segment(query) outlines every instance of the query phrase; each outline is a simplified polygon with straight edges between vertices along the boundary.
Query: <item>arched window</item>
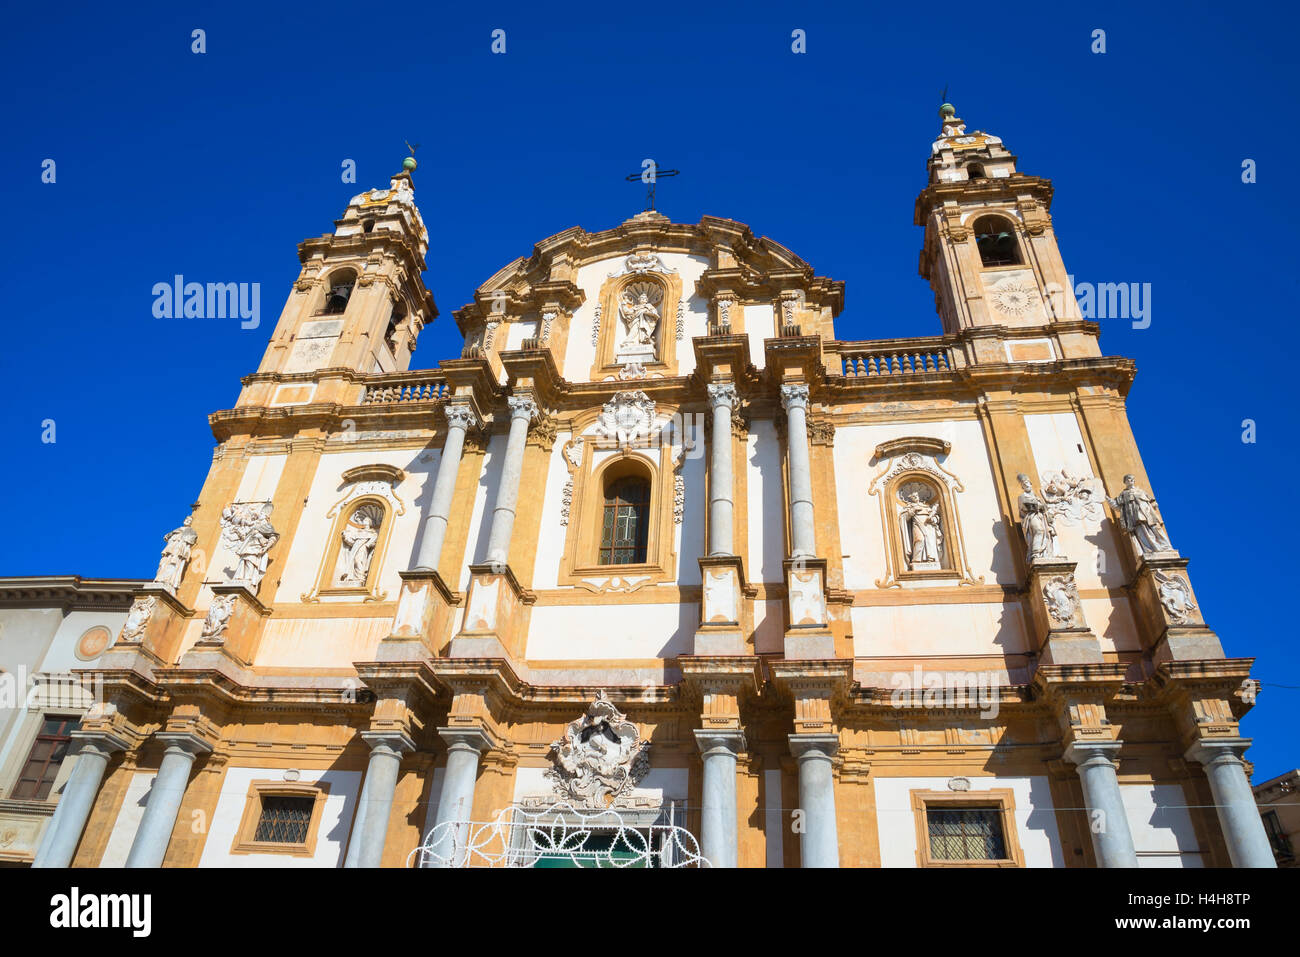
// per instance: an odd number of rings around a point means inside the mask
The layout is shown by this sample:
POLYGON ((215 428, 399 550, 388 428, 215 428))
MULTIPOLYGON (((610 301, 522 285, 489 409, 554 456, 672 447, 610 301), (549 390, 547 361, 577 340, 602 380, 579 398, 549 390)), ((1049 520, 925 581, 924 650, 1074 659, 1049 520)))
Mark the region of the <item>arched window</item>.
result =
POLYGON ((598 563, 604 565, 640 564, 646 562, 649 524, 650 483, 638 475, 611 480, 605 488, 598 563))
POLYGON ((1009 220, 998 216, 983 216, 975 222, 973 230, 983 267, 996 266, 1017 265, 1022 262, 1013 226, 1009 220))
POLYGON ((395 359, 398 351, 397 344, 397 336, 400 325, 405 318, 406 312, 404 306, 399 302, 394 302, 392 312, 385 335, 385 341, 391 353, 395 359))
POLYGON ((355 275, 351 272, 346 270, 331 277, 329 290, 327 295, 323 314, 342 314, 345 310, 355 283, 355 275))

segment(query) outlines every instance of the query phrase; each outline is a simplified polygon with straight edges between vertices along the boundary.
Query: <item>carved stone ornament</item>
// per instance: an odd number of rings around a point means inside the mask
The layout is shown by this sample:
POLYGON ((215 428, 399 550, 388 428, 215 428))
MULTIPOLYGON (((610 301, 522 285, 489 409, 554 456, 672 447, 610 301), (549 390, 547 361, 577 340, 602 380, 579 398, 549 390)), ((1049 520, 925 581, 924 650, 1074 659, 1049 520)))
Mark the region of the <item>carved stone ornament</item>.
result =
POLYGON ((657 253, 634 254, 625 257, 619 270, 608 274, 609 278, 614 278, 629 274, 643 275, 649 272, 655 272, 663 274, 677 273, 677 270, 664 264, 657 253))
POLYGON ((569 474, 562 492, 560 525, 568 526, 571 516, 574 479, 576 471, 580 467, 583 455, 584 439, 579 436, 567 442, 563 451, 569 474))
POLYGON ((1167 575, 1155 570, 1154 575, 1161 603, 1170 617, 1176 623, 1181 624, 1193 619, 1198 607, 1193 601, 1189 585, 1181 576, 1174 574, 1167 575))
POLYGON ((200 639, 206 641, 219 641, 224 640, 224 635, 230 619, 233 613, 236 596, 232 594, 215 595, 208 610, 203 624, 200 639))
POLYGON ((1042 586, 1042 592, 1050 617, 1058 623, 1067 624, 1073 621, 1079 605, 1079 597, 1074 574, 1053 576, 1047 579, 1042 586))
POLYGON ((995 309, 1004 315, 1018 317, 1028 313, 1040 300, 1038 289, 1034 284, 1018 279, 1005 279, 990 288, 990 298, 995 309))
POLYGON ((557 313, 553 311, 546 311, 542 313, 542 323, 540 335, 540 341, 545 344, 549 341, 552 325, 557 317, 557 313))
POLYGON ((678 300, 676 312, 675 340, 680 342, 684 339, 685 333, 685 302, 683 298, 678 300))
POLYGON ((271 523, 272 502, 234 503, 223 509, 220 522, 222 530, 222 541, 236 557, 236 565, 231 578, 232 583, 243 584, 255 593, 265 573, 269 560, 269 551, 280 538, 271 523))
POLYGON ((618 379, 624 381, 647 378, 647 372, 643 364, 636 361, 628 361, 623 366, 618 375, 618 379))
POLYGON ((602 305, 597 303, 594 308, 591 335, 591 342, 593 346, 597 346, 598 342, 601 319, 602 305))
POLYGON ((1082 524, 1098 527, 1104 517, 1102 502, 1106 499, 1102 485, 1097 478, 1091 476, 1075 477, 1066 470, 1047 472, 1042 477, 1042 497, 1053 517, 1062 519, 1070 526, 1082 524))
POLYGON ((156 606, 157 598, 151 596, 135 599, 129 611, 118 641, 125 642, 137 642, 142 640, 145 628, 156 606))
POLYGON ((655 425, 655 402, 642 391, 623 391, 615 394, 611 400, 604 405, 595 427, 596 434, 607 444, 612 443, 620 447, 631 445, 651 435, 655 425))
POLYGON ((568 724, 562 737, 552 745, 551 755, 553 766, 546 773, 558 794, 580 806, 607 806, 627 796, 649 771, 649 742, 641 739, 638 728, 620 712, 601 690, 582 716, 568 724))

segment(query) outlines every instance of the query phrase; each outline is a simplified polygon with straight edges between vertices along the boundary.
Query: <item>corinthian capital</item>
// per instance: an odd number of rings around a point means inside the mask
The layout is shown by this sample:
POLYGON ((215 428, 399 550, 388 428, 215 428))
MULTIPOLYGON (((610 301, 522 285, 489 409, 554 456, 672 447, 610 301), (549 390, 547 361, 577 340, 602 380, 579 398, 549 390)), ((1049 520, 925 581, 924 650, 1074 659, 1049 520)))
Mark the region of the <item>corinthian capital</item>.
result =
POLYGON ((512 419, 522 418, 529 422, 534 421, 539 415, 539 409, 535 401, 529 396, 510 396, 507 400, 512 419))
POLYGON ((732 383, 712 383, 707 385, 709 408, 714 409, 724 405, 735 410, 739 403, 739 398, 736 386, 732 383))
POLYGON ((781 399, 783 407, 787 412, 793 407, 807 409, 809 394, 809 387, 805 384, 781 385, 781 399))
POLYGON ((466 403, 455 403, 444 406, 444 412, 449 426, 465 429, 476 427, 478 423, 478 419, 470 405, 466 403))

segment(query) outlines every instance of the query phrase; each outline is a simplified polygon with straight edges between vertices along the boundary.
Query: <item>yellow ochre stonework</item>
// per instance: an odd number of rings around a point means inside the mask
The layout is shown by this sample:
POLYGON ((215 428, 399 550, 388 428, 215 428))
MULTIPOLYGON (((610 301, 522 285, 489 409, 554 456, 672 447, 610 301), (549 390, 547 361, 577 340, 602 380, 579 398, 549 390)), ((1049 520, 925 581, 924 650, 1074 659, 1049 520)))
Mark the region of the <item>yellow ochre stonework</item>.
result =
MULTIPOLYGON (((683 225, 648 211, 600 233, 568 228, 494 274, 454 316, 466 348, 430 370, 409 368, 419 334, 438 314, 424 279, 427 236, 408 171, 352 200, 333 232, 299 244, 301 268, 263 357, 232 407, 209 417, 218 446, 192 515, 193 554, 178 584, 120 584, 110 646, 81 670, 101 677, 106 704, 80 716, 77 769, 49 798, 64 812, 69 787, 90 788, 89 812, 0 857, 79 866, 408 866, 416 849, 493 820, 503 809, 555 805, 595 783, 594 802, 638 823, 684 828, 712 867, 1251 865, 1254 834, 1226 831, 1214 808, 1241 773, 1251 659, 1226 659, 1176 550, 1144 552, 1109 504, 1132 474, 1137 488, 1152 491, 1125 414, 1134 362, 1102 353, 1097 324, 1079 318, 1053 231, 1050 181, 1021 173, 997 135, 973 133, 946 107, 914 215, 924 234, 919 270, 933 290, 942 332, 928 337, 845 342, 833 333, 846 291, 780 244, 718 216, 683 225), (233 580, 242 540, 222 532, 236 503, 267 503, 276 534, 256 583, 233 580), (1048 511, 1054 553, 1035 556, 1025 535, 1023 474, 1048 511), (174 813, 140 800, 162 779, 185 792, 174 813), (601 548, 622 547, 626 561, 602 565, 601 548), (571 746, 565 729, 591 719, 571 746)), ((0 800, 0 824, 49 811, 0 800)))

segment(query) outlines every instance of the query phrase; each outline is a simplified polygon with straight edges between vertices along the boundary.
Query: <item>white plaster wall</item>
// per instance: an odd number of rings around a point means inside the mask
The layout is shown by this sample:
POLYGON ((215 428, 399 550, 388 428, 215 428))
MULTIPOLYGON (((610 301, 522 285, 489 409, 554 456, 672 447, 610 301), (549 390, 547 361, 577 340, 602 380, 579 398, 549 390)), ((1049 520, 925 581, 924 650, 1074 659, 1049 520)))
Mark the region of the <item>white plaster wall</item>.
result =
MULTIPOLYGON (((707 503, 705 497, 705 455, 692 458, 686 458, 679 470, 683 483, 685 497, 682 524, 674 525, 675 535, 675 549, 677 556, 677 581, 679 585, 701 585, 701 575, 698 559, 704 555, 707 523, 707 503)), ((666 507, 673 507, 670 501, 666 507)))
POLYGON ((570 476, 563 450, 566 444, 572 437, 572 432, 562 432, 557 435, 547 467, 540 531, 538 537, 532 585, 532 589, 552 589, 558 587, 558 572, 568 528, 561 524, 562 518, 563 490, 570 476))
POLYGON ((1140 868, 1198 868, 1204 865, 1188 808, 1184 790, 1181 785, 1121 784, 1120 789, 1140 868))
MULTIPOLYGON (((505 344, 501 351, 520 350, 525 339, 534 337, 538 334, 539 322, 535 320, 529 321, 522 320, 508 323, 506 330, 507 334, 505 344)), ((500 342, 501 330, 497 332, 497 342, 500 342)))
POLYGON ((699 603, 565 605, 533 606, 525 657, 532 660, 563 659, 601 660, 666 658, 690 653, 699 616, 699 603))
MULTIPOLYGON (((616 256, 591 262, 579 269, 575 281, 587 297, 572 317, 561 374, 571 381, 590 381, 590 370, 595 358, 595 348, 592 344, 592 322, 596 305, 600 303, 600 288, 611 272, 618 272, 631 249, 616 256)), ((659 253, 661 262, 678 271, 682 281, 683 295, 686 303, 684 337, 676 346, 679 375, 689 375, 694 371, 695 360, 690 341, 692 337, 706 335, 708 302, 693 295, 696 282, 708 266, 707 257, 675 253, 659 253)), ((661 317, 663 335, 670 339, 675 336, 676 317, 674 312, 661 317)), ((617 313, 601 316, 601 324, 618 321, 617 313)))
POLYGON ((467 591, 471 575, 468 565, 483 561, 486 555, 488 538, 490 534, 491 514, 492 505, 495 501, 500 480, 500 472, 504 459, 507 437, 504 433, 491 436, 477 482, 467 539, 466 552, 462 558, 458 589, 463 592, 467 591))
POLYGON ((75 650, 82 635, 90 628, 101 625, 107 628, 111 636, 110 644, 115 641, 126 619, 127 611, 113 612, 90 610, 70 610, 61 623, 39 667, 40 671, 48 673, 65 673, 75 668, 93 667, 94 661, 85 661, 77 657, 75 650))
MULTIPOLYGON (((404 508, 400 516, 390 504, 390 520, 394 522, 379 572, 379 591, 387 591, 390 600, 396 600, 402 584, 397 572, 411 567, 414 562, 423 517, 428 509, 440 454, 437 450, 416 449, 360 450, 332 453, 321 456, 281 577, 281 584, 276 593, 276 603, 296 603, 315 586, 329 546, 328 538, 337 518, 326 516, 349 492, 342 479, 343 473, 358 466, 376 464, 390 465, 404 470, 406 475, 393 492, 404 508)), ((283 524, 272 513, 273 524, 283 524)))
MULTIPOLYGON (((1073 525, 1063 519, 1056 522, 1059 550, 1077 563, 1076 580, 1080 588, 1120 587, 1124 585, 1123 567, 1117 549, 1115 530, 1108 508, 1102 501, 1100 523, 1081 522, 1073 525)), ((1024 418, 1033 456, 1038 474, 1030 476, 1040 494, 1043 476, 1049 472, 1067 471, 1074 477, 1096 477, 1085 450, 1084 441, 1076 415, 1072 412, 1048 414, 1028 415, 1024 418)))
POLYGON ((749 346, 750 360, 757 369, 765 368, 765 352, 764 339, 776 337, 776 332, 773 305, 768 304, 751 304, 744 306, 744 324, 749 346))
POLYGON ((851 609, 855 651, 858 657, 921 656, 932 655, 997 655, 1021 653, 1029 648, 1023 616, 1019 604, 986 602, 961 604, 933 604, 890 606, 858 606, 851 609))
POLYGON ((952 451, 938 463, 959 480, 965 490, 954 495, 969 567, 976 578, 982 577, 985 584, 1016 584, 1014 558, 1007 525, 1001 519, 987 445, 979 422, 972 419, 848 425, 837 428, 834 446, 835 476, 846 589, 876 589, 875 581, 885 579, 888 541, 881 517, 880 490, 874 496, 867 493, 873 479, 884 472, 888 462, 873 462, 875 448, 883 441, 908 436, 925 436, 949 441, 952 451))
POLYGON ((773 422, 760 420, 751 422, 746 446, 747 492, 749 551, 746 573, 751 583, 783 584, 782 563, 785 551, 783 510, 784 496, 781 460, 781 446, 773 422))
POLYGON ((338 867, 342 865, 362 774, 354 771, 301 770, 301 782, 326 782, 330 785, 317 835, 315 853, 311 858, 277 854, 230 854, 245 808, 250 783, 255 780, 281 780, 285 769, 271 768, 229 767, 226 773, 200 863, 204 867, 338 867))
MULTIPOLYGON (((1018 841, 1023 852, 1025 867, 1064 867, 1064 857, 1058 834, 1048 778, 1044 776, 1025 777, 969 777, 972 792, 1009 788, 1013 791, 1018 841)), ((874 782, 877 811, 877 822, 882 867, 917 867, 917 834, 910 792, 914 790, 947 791, 948 777, 875 777, 874 782)))
POLYGON ((128 784, 125 796, 106 846, 100 867, 124 867, 145 810, 156 772, 152 771, 141 771, 134 774, 128 784))

